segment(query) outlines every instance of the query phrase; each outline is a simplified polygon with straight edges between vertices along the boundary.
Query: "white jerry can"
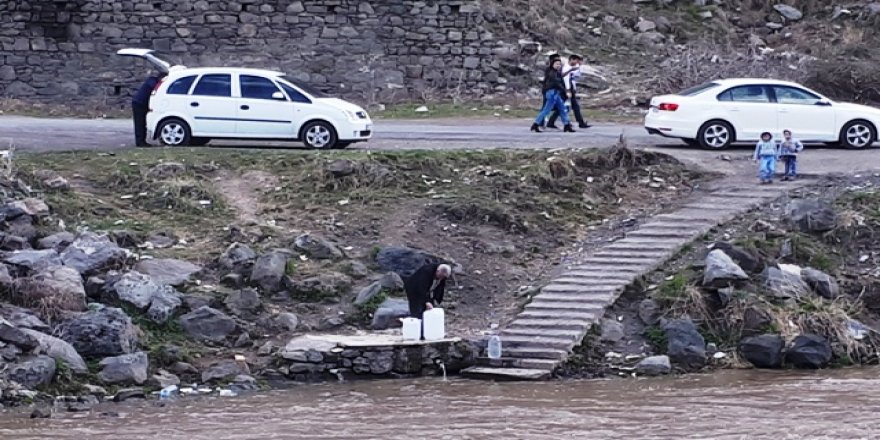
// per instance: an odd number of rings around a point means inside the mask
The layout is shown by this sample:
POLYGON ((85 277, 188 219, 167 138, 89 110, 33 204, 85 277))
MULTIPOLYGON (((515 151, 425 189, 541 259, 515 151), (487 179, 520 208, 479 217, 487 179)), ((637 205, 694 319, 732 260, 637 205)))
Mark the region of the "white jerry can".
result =
POLYGON ((425 311, 423 315, 424 335, 425 340, 431 341, 432 340, 439 340, 445 338, 445 314, 443 308, 433 308, 433 309, 425 311))
POLYGON ((421 320, 416 318, 409 317, 402 320, 402 334, 403 340, 410 341, 415 340, 419 340, 421 337, 421 320))

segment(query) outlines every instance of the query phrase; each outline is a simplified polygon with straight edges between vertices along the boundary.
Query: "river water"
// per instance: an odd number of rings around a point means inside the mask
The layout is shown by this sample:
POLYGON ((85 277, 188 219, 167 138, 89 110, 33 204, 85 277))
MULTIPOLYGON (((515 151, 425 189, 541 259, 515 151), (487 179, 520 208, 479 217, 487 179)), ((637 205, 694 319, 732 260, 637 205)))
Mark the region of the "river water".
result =
POLYGON ((25 411, 0 413, 0 440, 41 439, 113 440, 148 439, 224 440, 233 439, 380 439, 384 440, 461 439, 874 439, 880 437, 880 368, 806 372, 730 371, 673 378, 628 380, 562 381, 534 383, 496 383, 451 379, 386 380, 304 386, 231 398, 211 398, 178 401, 161 406, 155 401, 117 404, 104 403, 89 413, 56 413, 52 419, 29 419, 25 411), (101 416, 101 411, 115 411, 119 417, 101 416))

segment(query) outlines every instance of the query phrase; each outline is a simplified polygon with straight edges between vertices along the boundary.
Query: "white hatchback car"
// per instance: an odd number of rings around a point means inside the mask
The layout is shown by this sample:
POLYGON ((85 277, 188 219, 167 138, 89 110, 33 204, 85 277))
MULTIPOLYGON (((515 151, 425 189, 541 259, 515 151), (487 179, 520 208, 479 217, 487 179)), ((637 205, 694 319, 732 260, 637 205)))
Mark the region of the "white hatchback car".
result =
POLYGON ((340 99, 327 97, 321 92, 301 84, 294 83, 278 71, 241 68, 187 68, 183 66, 173 66, 157 57, 149 49, 121 49, 116 54, 144 58, 160 71, 167 74, 152 91, 147 118, 148 139, 156 139, 167 146, 204 145, 212 139, 231 139, 301 141, 308 147, 318 149, 344 148, 353 143, 366 141, 372 136, 373 124, 364 108, 340 99))
POLYGON ((800 141, 840 144, 849 148, 863 148, 871 146, 876 140, 880 123, 880 109, 856 104, 834 102, 818 93, 796 83, 766 79, 726 79, 710 82, 675 94, 653 97, 643 125, 649 133, 683 140, 689 144, 709 149, 723 149, 735 142, 758 142, 761 132, 771 132, 779 139, 783 130, 789 129, 800 141))

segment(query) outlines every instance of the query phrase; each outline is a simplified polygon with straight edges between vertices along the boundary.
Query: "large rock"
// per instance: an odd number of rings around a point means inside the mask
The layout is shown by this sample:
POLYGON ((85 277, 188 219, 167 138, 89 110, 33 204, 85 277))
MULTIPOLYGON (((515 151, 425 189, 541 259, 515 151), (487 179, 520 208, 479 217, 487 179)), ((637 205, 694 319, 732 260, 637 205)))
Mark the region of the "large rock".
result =
POLYGON ((837 215, 833 208, 828 203, 815 199, 794 199, 786 207, 786 217, 803 232, 814 233, 823 233, 831 230, 835 228, 837 224, 837 215))
POLYGON ((3 262, 32 271, 36 271, 53 266, 59 266, 63 264, 59 254, 53 249, 45 249, 43 250, 24 250, 7 253, 3 256, 3 262))
POLYGON ((85 289, 79 272, 69 267, 63 266, 52 266, 42 269, 37 273, 29 277, 16 280, 14 286, 13 300, 23 306, 32 307, 53 307, 71 311, 80 311, 85 310, 87 301, 85 289))
POLYGON ((252 265, 257 258, 256 253, 247 245, 239 243, 233 243, 223 253, 218 260, 220 266, 228 270, 241 270, 252 265))
POLYGON ((835 299, 840 296, 840 291, 839 286, 835 279, 829 275, 821 271, 811 268, 806 268, 801 271, 801 277, 812 289, 817 294, 828 299, 835 299))
POLYGON ((250 374, 247 364, 243 362, 238 362, 231 360, 225 360, 213 364, 201 373, 202 382, 207 383, 232 379, 239 375, 246 375, 250 374))
POLYGON ((601 327, 600 342, 617 343, 625 337, 625 329, 623 324, 614 319, 603 319, 601 323, 601 327))
POLYGON ((15 327, 30 329, 45 332, 50 330, 49 326, 38 317, 30 310, 6 304, 0 303, 0 316, 12 323, 15 327))
POLYGON ((83 232, 60 254, 64 265, 74 268, 80 273, 86 275, 93 274, 101 270, 111 268, 122 264, 127 256, 126 251, 118 246, 107 237, 90 232, 83 232))
POLYGON ((174 259, 148 259, 139 261, 134 268, 135 271, 148 275, 157 283, 173 286, 181 286, 192 281, 192 277, 203 269, 199 266, 185 261, 174 259))
POLYGON ((49 249, 61 252, 75 240, 75 235, 69 232, 60 232, 45 237, 38 240, 37 245, 38 249, 49 249))
POLYGON ((151 320, 161 323, 167 321, 181 305, 180 293, 168 285, 157 283, 152 277, 139 272, 128 272, 116 278, 112 278, 104 285, 102 296, 105 301, 120 304, 127 304, 147 313, 151 320))
POLYGON ((360 305, 364 304, 368 302, 379 294, 383 289, 381 284, 378 280, 365 287, 360 290, 357 295, 354 301, 354 305, 360 305))
POLYGON ((375 330, 380 330, 400 326, 399 318, 408 317, 410 313, 408 301, 404 299, 394 298, 388 298, 381 304, 375 312, 371 324, 371 328, 375 330))
POLYGON ((432 264, 441 262, 440 258, 421 250, 405 247, 385 247, 380 249, 376 256, 376 262, 382 271, 392 271, 398 273, 401 277, 406 278, 410 276, 421 267, 426 264, 432 264))
POLYGON ((713 247, 713 249, 721 250, 726 254, 742 269, 748 273, 758 273, 763 269, 764 265, 762 261, 757 256, 746 250, 727 242, 716 242, 713 247))
POLYGON ((782 366, 783 360, 783 352, 785 344, 784 340, 781 335, 773 334, 763 334, 761 335, 746 337, 740 341, 738 349, 743 358, 756 367, 761 368, 778 368, 782 366))
POLYGON ((262 302, 258 293, 252 289, 244 289, 231 294, 226 298, 225 303, 228 310, 234 315, 246 319, 253 319, 257 317, 262 309, 262 302))
POLYGON ((312 258, 324 260, 339 260, 344 257, 344 253, 333 243, 321 236, 312 234, 302 234, 294 239, 294 248, 312 258))
POLYGON ((785 361, 796 368, 807 369, 817 369, 826 367, 831 361, 833 354, 831 346, 825 338, 817 335, 805 334, 796 337, 792 342, 791 347, 787 350, 785 361))
POLYGON ((289 256, 285 252, 276 251, 260 256, 256 261, 253 266, 250 278, 252 284, 259 287, 265 292, 273 293, 280 290, 282 280, 285 274, 286 267, 289 256))
POLYGON ((297 315, 293 313, 289 312, 283 312, 275 316, 273 320, 275 326, 285 331, 292 331, 296 330, 299 324, 299 319, 297 315))
POLYGON ((179 377, 163 369, 159 369, 156 374, 152 375, 148 381, 148 385, 155 388, 162 389, 174 385, 180 385, 181 382, 179 377))
POLYGON ((22 360, 17 363, 10 366, 6 374, 6 378, 16 382, 28 388, 34 388, 40 385, 51 383, 56 371, 56 363, 54 359, 48 356, 42 355, 37 355, 22 360))
POLYGON ((45 354, 53 358, 57 361, 62 361, 73 372, 79 374, 84 374, 88 372, 87 364, 73 346, 64 340, 55 337, 35 330, 25 328, 20 330, 36 340, 41 353, 45 354))
POLYGON ((655 300, 648 298, 640 301, 638 308, 638 315, 642 322, 647 326, 655 326, 660 320, 661 314, 660 307, 655 300))
POLYGON ((103 383, 114 384, 120 383, 124 384, 133 383, 140 385, 147 381, 148 376, 149 362, 146 353, 142 352, 137 352, 120 356, 104 358, 99 364, 103 369, 98 373, 98 377, 103 383))
POLYGON ((669 321, 663 326, 667 339, 667 354, 672 362, 687 370, 696 370, 702 368, 706 363, 705 340, 699 332, 693 322, 688 319, 678 319, 669 321))
POLYGON ((802 279, 800 274, 787 270, 783 270, 777 267, 767 267, 762 275, 765 287, 778 299, 800 298, 809 293, 809 287, 802 279))
POLYGON ((788 21, 797 21, 803 19, 803 13, 798 9, 792 6, 784 4, 777 4, 772 7, 788 21))
POLYGON ((235 321, 230 317, 220 311, 207 306, 204 306, 180 317, 180 323, 185 332, 196 339, 213 342, 222 342, 232 333, 236 330, 237 326, 235 321))
POLYGON ((17 346, 25 351, 29 351, 35 348, 39 345, 38 341, 32 336, 22 329, 19 328, 9 321, 3 318, 0 318, 0 341, 13 344, 17 346))
POLYGON ((659 356, 652 356, 644 359, 634 366, 637 374, 647 376, 656 376, 668 374, 671 372, 671 368, 670 357, 663 355, 659 356))
POLYGON ((64 322, 60 327, 60 334, 62 339, 69 343, 82 355, 90 357, 113 356, 135 352, 139 342, 139 330, 135 327, 130 318, 120 308, 100 307, 64 322))
POLYGON ((708 254, 705 260, 705 270, 703 280, 703 285, 707 287, 718 288, 728 287, 742 282, 748 280, 748 275, 722 250, 715 249, 708 254))
POLYGON ((350 290, 352 282, 350 278, 343 274, 334 272, 320 274, 316 276, 300 280, 292 280, 289 284, 290 293, 296 298, 305 301, 318 301, 329 298, 337 298, 350 290))
POLYGON ((742 334, 744 336, 755 336, 767 332, 771 327, 773 323, 771 315, 766 311, 755 306, 752 306, 745 309, 743 313, 742 334))

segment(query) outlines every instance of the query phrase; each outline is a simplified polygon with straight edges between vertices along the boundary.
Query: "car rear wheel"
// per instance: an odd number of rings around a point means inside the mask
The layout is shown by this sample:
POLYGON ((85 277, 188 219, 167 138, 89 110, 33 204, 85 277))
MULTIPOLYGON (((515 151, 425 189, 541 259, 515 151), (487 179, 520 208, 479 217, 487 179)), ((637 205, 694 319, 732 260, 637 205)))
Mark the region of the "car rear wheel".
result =
POLYGON ((179 119, 169 119, 160 123, 157 131, 159 140, 163 145, 170 146, 183 146, 190 145, 191 137, 191 132, 189 126, 183 121, 179 119))
POLYGON ((335 147, 338 142, 338 139, 334 128, 329 123, 322 121, 315 121, 307 124, 302 131, 302 140, 307 147, 314 149, 331 149, 335 147))
POLYGON ((840 138, 841 144, 850 149, 859 149, 871 146, 877 137, 876 130, 873 125, 866 121, 856 120, 846 124, 841 131, 840 138))
POLYGON ((698 139, 699 145, 706 149, 724 149, 730 146, 734 139, 734 131, 732 127, 729 123, 722 121, 709 121, 702 126, 698 133, 698 139))

